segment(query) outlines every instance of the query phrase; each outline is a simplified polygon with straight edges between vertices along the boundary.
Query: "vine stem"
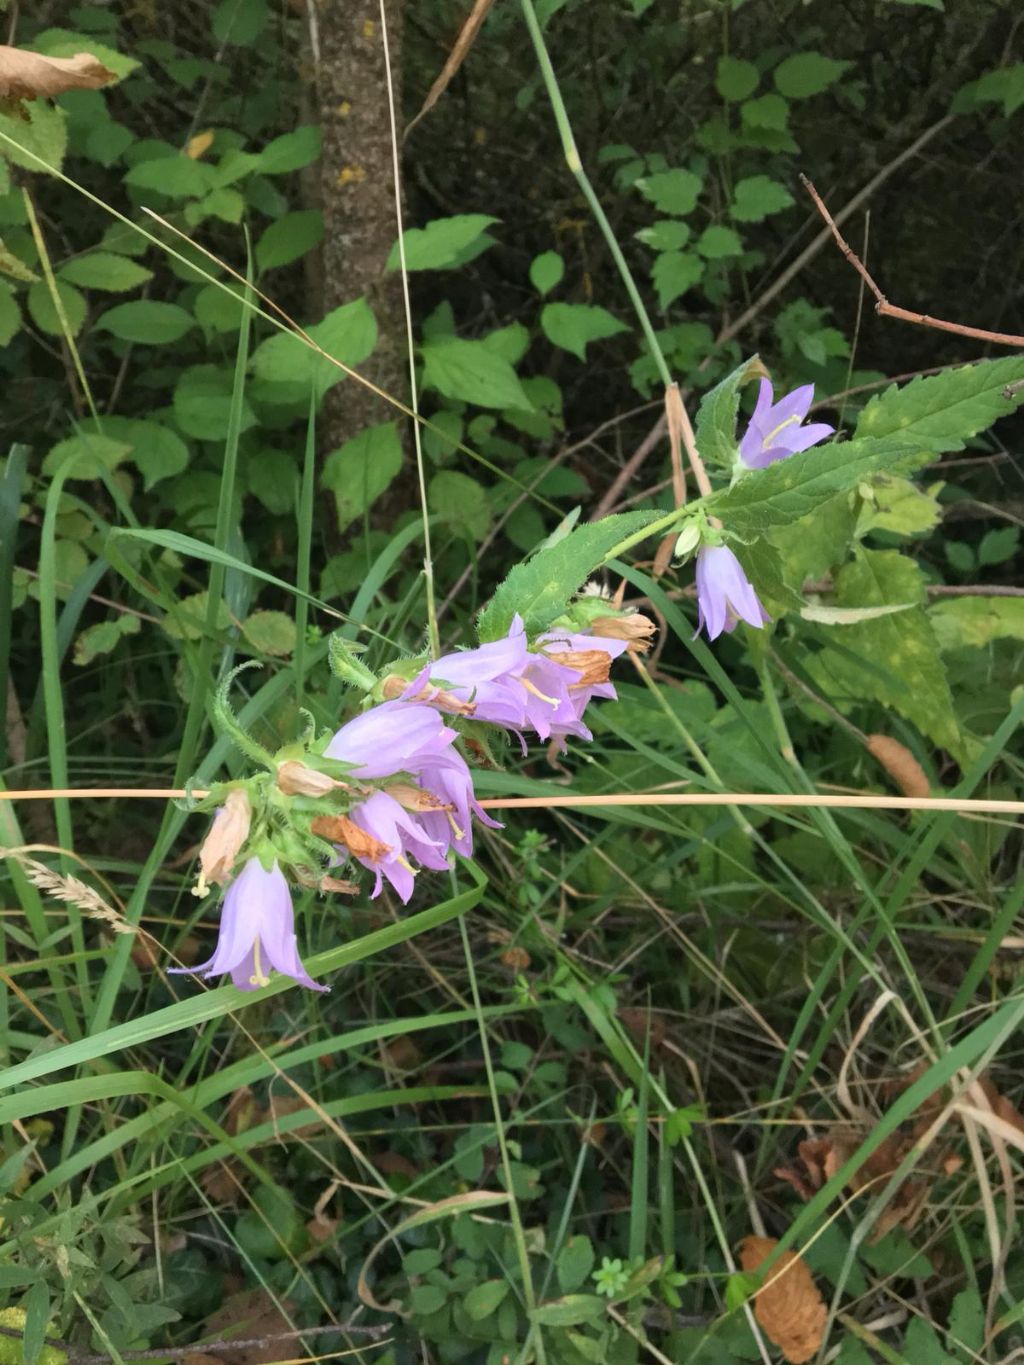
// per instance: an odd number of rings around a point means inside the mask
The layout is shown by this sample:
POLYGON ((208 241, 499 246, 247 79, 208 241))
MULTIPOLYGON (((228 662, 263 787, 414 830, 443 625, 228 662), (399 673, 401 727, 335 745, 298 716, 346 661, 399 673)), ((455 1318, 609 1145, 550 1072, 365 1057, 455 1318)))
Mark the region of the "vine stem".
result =
POLYGON ((644 333, 649 350, 666 389, 670 388, 674 382, 657 338, 648 312, 608 219, 581 161, 563 99, 532 0, 520 0, 526 24, 529 31, 561 140, 566 162, 591 210, 616 265, 644 333))

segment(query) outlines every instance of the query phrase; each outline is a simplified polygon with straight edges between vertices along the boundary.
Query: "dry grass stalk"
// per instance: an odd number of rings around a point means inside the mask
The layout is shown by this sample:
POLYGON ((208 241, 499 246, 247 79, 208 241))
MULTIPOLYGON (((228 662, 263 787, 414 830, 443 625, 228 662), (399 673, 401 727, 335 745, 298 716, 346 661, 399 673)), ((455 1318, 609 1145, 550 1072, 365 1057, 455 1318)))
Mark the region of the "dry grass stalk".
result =
POLYGON ((126 922, 123 915, 105 902, 101 896, 84 882, 71 875, 61 875, 16 849, 0 848, 0 857, 13 859, 21 866, 30 882, 53 899, 74 906, 82 911, 87 917, 107 923, 117 933, 132 935, 136 934, 136 928, 126 922))

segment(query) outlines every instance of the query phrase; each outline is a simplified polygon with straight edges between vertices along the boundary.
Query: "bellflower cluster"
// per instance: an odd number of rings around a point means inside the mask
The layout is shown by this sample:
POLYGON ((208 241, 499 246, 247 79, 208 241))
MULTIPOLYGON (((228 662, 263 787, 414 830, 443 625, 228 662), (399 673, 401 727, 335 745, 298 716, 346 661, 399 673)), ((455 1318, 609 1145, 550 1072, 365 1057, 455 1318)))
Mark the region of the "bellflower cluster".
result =
MULTIPOLYGON (((803 424, 813 399, 814 385, 801 386, 774 403, 774 390, 769 380, 762 378, 755 408, 737 449, 737 471, 741 476, 747 471, 759 470, 799 452, 809 449, 834 433, 834 428, 826 423, 803 424)), ((771 620, 735 554, 714 530, 698 551, 695 575, 698 601, 698 632, 704 627, 710 640, 734 629, 740 619, 758 629, 771 620)))

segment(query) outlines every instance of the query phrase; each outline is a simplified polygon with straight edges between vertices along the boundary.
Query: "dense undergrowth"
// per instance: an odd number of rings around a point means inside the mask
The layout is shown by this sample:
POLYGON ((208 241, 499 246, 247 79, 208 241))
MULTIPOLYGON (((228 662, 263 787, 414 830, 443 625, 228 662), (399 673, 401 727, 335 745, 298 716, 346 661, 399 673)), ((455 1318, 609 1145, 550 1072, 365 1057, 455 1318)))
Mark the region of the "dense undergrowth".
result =
MULTIPOLYGON (((4 788, 188 788, 188 797, 0 802, 6 873, 0 982, 0 1361, 208 1357, 246 1365, 345 1353, 370 1363, 838 1360, 842 1364, 1010 1361, 1020 1349, 1024 1263, 1013 1184, 1020 1159, 1020 810, 929 810, 927 797, 1020 801, 1021 670, 1019 349, 876 318, 831 241, 801 256, 822 227, 797 179, 808 173, 836 211, 874 182, 844 229, 894 302, 998 332, 1020 330, 1019 206, 1013 195, 1024 82, 1012 5, 750 6, 558 0, 495 5, 463 69, 405 142, 405 249, 382 243, 383 273, 410 278, 426 507, 403 412, 326 445, 323 401, 382 345, 373 305, 360 296, 325 314, 317 290, 319 132, 303 96, 311 57, 301 9, 225 0, 167 15, 117 3, 17 18, 12 42, 51 57, 91 51, 111 79, 0 111, 0 364, 6 461, 0 491, 0 671, 6 696, 4 788), (492 810, 501 827, 452 823, 452 868, 390 877, 379 895, 355 859, 336 869, 317 818, 355 814, 347 788, 286 789, 284 760, 343 783, 327 738, 436 655, 508 638, 525 617, 532 668, 545 648, 605 688, 589 630, 621 609, 655 623, 611 665, 617 699, 596 699, 564 753, 541 725, 487 720, 482 674, 447 712, 480 799, 537 798, 535 808, 492 810), (303 961, 327 995, 255 966, 256 991, 167 973, 211 957, 220 894, 194 897, 209 809, 234 788, 257 813, 247 851, 286 865, 303 961), (772 619, 720 632, 695 581, 727 546, 772 619), (789 422, 744 445, 764 373, 780 394, 813 384, 811 420, 837 430, 799 451, 789 422), (659 802, 680 794, 877 795, 857 809, 659 802), (679 384, 703 465, 670 396, 679 384), (562 157, 568 119, 585 174, 562 157)), ((466 7, 435 0, 405 9, 404 94, 412 118, 458 34, 466 7)), ((385 771, 409 799, 405 750, 385 771)), ((359 190, 358 147, 339 184, 359 190)))

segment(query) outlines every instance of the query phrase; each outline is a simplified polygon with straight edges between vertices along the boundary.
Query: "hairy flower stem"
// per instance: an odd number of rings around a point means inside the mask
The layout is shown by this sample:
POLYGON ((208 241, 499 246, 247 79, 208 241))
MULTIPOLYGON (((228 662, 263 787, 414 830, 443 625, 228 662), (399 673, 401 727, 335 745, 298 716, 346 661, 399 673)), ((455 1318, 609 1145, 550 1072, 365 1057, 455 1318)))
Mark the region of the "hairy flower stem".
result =
POLYGON ((666 389, 673 384, 671 373, 658 341, 650 318, 635 281, 619 245, 614 232, 581 162, 564 102, 532 0, 520 0, 524 16, 536 53, 539 65, 561 139, 566 162, 591 210, 622 279, 644 333, 651 355, 666 389))

